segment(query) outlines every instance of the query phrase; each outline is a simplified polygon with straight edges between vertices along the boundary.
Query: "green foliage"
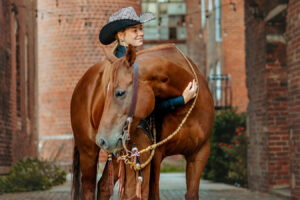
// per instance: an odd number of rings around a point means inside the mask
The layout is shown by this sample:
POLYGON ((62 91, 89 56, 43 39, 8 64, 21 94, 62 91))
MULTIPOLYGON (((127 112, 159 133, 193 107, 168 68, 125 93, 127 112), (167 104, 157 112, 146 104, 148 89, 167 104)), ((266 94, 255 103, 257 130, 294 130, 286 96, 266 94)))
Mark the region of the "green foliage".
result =
POLYGON ((217 113, 215 120, 213 132, 211 138, 211 152, 206 166, 203 174, 203 178, 211 180, 218 182, 222 182, 245 186, 247 185, 247 139, 245 131, 246 122, 246 118, 245 113, 239 114, 234 110, 225 110, 217 113))
POLYGON ((160 172, 163 173, 170 173, 181 172, 185 172, 185 168, 183 167, 173 165, 169 164, 165 164, 161 167, 160 172))
POLYGON ((228 173, 226 177, 228 183, 234 184, 242 186, 247 186, 247 137, 245 131, 246 130, 242 127, 237 129, 236 130, 237 135, 234 136, 232 140, 230 145, 223 144, 222 146, 222 150, 228 155, 230 161, 229 166, 228 173))
POLYGON ((9 175, 4 177, 0 177, 0 193, 15 192, 21 192, 39 190, 45 190, 49 189, 53 186, 61 184, 65 182, 66 178, 66 173, 62 170, 53 164, 46 161, 40 161, 36 159, 32 158, 26 158, 17 162, 16 162, 15 166, 10 169, 9 175))

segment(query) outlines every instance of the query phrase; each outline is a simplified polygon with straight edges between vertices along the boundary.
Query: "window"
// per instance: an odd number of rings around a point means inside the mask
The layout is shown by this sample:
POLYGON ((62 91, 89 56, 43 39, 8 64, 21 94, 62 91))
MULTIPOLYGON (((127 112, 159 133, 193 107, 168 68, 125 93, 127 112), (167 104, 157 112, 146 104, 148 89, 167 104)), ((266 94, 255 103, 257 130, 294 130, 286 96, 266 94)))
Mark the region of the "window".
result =
MULTIPOLYGON (((219 101, 220 101, 222 96, 222 92, 221 88, 222 82, 221 80, 217 80, 216 82, 216 86, 218 89, 216 92, 216 100, 219 101)), ((221 75, 221 66, 219 60, 216 67, 216 75, 219 76, 221 75)))
POLYGON ((185 19, 186 9, 186 5, 184 0, 142 0, 142 12, 152 12, 156 15, 156 19, 144 24, 144 39, 147 40, 186 40, 186 27, 185 19))
POLYGON ((222 40, 221 24, 221 7, 220 0, 215 0, 215 30, 216 40, 217 42, 221 42, 222 40))
POLYGON ((15 46, 16 64, 16 94, 17 106, 16 104, 17 110, 17 117, 21 117, 21 75, 20 58, 20 48, 19 31, 19 24, 17 20, 15 18, 15 28, 14 32, 15 36, 15 46))
POLYGON ((208 5, 208 10, 210 13, 213 9, 213 7, 212 0, 209 0, 208 5))
POLYGON ((207 0, 201 0, 201 23, 202 21, 201 25, 202 23, 202 28, 205 27, 206 21, 206 6, 205 1, 207 0))
POLYGON ((27 118, 30 119, 30 80, 30 76, 29 61, 29 57, 28 51, 29 53, 28 35, 26 33, 24 40, 25 45, 24 46, 24 66, 25 70, 24 74, 25 76, 25 107, 27 110, 27 118))

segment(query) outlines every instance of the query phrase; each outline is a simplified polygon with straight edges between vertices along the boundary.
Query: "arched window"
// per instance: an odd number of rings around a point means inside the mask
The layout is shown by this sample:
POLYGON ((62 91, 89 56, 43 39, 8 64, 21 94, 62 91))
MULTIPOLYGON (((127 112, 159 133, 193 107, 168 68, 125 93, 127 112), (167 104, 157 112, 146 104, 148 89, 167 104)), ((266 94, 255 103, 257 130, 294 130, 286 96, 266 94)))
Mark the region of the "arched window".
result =
POLYGON ((19 120, 19 118, 21 119, 21 72, 20 53, 20 33, 19 29, 20 29, 18 20, 15 17, 14 28, 15 43, 15 47, 16 69, 16 103, 18 122, 18 128, 21 129, 21 120, 19 120))
POLYGON ((29 48, 28 35, 26 34, 24 38, 24 66, 25 70, 24 74, 25 78, 25 106, 27 114, 26 115, 29 120, 30 118, 30 76, 29 59, 29 48))

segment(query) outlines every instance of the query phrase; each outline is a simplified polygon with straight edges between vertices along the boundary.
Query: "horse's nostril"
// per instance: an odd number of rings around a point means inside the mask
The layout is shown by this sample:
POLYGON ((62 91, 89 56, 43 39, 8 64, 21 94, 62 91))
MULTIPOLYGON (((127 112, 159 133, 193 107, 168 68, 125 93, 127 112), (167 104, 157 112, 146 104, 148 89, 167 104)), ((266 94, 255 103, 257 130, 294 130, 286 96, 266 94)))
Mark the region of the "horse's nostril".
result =
POLYGON ((105 138, 101 137, 99 140, 99 144, 102 148, 106 149, 107 147, 107 142, 105 138))

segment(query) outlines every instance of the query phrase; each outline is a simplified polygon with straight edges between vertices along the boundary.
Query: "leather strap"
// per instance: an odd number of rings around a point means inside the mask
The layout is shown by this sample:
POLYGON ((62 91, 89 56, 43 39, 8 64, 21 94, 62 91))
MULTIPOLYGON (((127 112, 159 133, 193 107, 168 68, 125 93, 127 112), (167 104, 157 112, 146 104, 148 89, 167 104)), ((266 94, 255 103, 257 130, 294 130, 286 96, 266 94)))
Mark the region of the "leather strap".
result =
POLYGON ((128 115, 129 122, 130 121, 134 118, 133 117, 135 112, 137 100, 138 90, 138 64, 135 62, 134 61, 133 68, 133 79, 132 94, 132 98, 130 107, 128 115))

